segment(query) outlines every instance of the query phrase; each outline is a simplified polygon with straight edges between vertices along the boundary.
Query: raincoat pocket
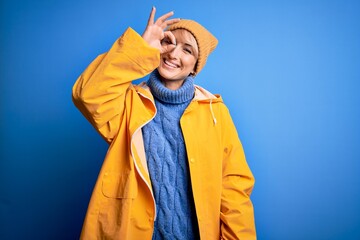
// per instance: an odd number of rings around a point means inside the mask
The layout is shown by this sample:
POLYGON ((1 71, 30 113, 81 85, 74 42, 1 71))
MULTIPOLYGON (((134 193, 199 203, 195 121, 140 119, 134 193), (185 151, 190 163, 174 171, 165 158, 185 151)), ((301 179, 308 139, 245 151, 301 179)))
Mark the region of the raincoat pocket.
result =
POLYGON ((102 191, 103 195, 109 198, 129 198, 134 199, 137 195, 137 186, 136 179, 134 175, 134 172, 122 173, 110 172, 106 172, 104 175, 102 185, 102 191))

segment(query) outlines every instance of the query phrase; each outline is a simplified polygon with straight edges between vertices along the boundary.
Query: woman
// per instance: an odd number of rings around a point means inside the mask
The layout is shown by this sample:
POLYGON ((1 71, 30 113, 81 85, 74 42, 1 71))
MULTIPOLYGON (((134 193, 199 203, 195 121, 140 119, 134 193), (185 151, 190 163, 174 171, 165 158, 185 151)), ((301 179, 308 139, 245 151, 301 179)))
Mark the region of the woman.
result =
POLYGON ((193 83, 195 77, 203 68, 209 55, 217 46, 217 39, 201 25, 191 20, 169 19, 174 12, 167 13, 154 21, 155 8, 153 8, 145 31, 141 37, 129 27, 108 52, 97 57, 77 80, 73 88, 73 102, 101 135, 110 145, 91 198, 82 231, 81 239, 252 239, 256 239, 253 211, 250 195, 254 184, 254 179, 246 162, 241 144, 228 111, 220 96, 212 94, 193 83), (132 81, 143 77, 150 74, 149 80, 139 85, 132 85, 132 81))

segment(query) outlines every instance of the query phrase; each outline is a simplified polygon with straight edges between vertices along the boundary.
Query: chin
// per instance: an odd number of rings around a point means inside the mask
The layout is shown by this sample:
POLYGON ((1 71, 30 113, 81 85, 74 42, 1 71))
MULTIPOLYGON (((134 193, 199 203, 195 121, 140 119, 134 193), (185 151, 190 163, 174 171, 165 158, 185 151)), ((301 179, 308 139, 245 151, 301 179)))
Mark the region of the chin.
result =
POLYGON ((174 78, 177 75, 173 73, 163 69, 159 68, 158 67, 158 71, 161 77, 161 78, 170 80, 174 78))
POLYGON ((183 80, 189 75, 182 74, 171 72, 165 69, 163 69, 160 67, 159 66, 158 71, 162 79, 169 80, 177 81, 182 80, 183 80))

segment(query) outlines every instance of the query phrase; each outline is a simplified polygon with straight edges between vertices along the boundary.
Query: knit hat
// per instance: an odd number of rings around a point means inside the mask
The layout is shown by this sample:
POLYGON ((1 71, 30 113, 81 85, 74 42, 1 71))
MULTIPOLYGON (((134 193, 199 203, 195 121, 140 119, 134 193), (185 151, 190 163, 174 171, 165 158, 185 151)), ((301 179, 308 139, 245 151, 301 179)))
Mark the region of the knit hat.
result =
POLYGON ((195 74, 198 74, 204 66, 210 53, 216 48, 218 41, 210 32, 201 25, 198 23, 192 20, 185 19, 181 19, 180 21, 174 24, 170 25, 168 29, 166 30, 173 31, 177 29, 184 29, 189 31, 195 38, 197 42, 199 53, 196 66, 195 69, 195 74))

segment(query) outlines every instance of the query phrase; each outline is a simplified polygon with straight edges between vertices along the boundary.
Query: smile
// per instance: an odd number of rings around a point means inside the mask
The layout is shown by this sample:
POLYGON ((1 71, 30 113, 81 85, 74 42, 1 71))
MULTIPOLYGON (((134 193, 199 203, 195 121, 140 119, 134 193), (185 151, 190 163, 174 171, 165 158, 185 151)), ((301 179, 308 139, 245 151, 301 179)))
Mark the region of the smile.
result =
POLYGON ((166 60, 165 58, 163 61, 166 66, 170 68, 176 68, 180 67, 180 66, 176 64, 166 60))

